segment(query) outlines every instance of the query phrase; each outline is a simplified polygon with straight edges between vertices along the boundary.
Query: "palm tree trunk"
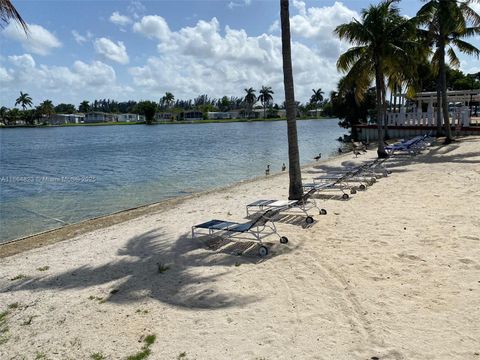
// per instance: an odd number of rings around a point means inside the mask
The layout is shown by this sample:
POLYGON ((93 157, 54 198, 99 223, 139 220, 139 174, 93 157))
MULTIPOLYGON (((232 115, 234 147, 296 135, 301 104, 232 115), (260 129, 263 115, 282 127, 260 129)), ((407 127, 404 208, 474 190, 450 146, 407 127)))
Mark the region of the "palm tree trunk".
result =
POLYGON ((437 97, 436 118, 436 128, 437 126, 436 136, 439 137, 443 135, 442 126, 442 105, 441 92, 440 75, 437 80, 437 97))
POLYGON ((290 26, 289 17, 289 0, 280 0, 282 43, 283 67, 286 111, 287 119, 288 144, 289 164, 289 200, 300 200, 303 194, 300 163, 298 143, 295 113, 295 102, 291 52, 290 26))
POLYGON ((382 95, 383 88, 382 83, 384 83, 383 76, 380 70, 380 65, 378 57, 375 66, 376 89, 377 111, 377 117, 378 139, 378 145, 377 154, 379 158, 386 158, 389 156, 385 150, 384 143, 384 133, 383 129, 384 119, 384 108, 382 100, 383 96, 382 95))
POLYGON ((452 138, 449 118, 447 94, 446 79, 445 53, 445 42, 442 40, 440 44, 440 49, 439 70, 441 89, 442 99, 442 103, 444 122, 445 134, 446 138, 445 140, 445 144, 448 144, 452 142, 452 138))

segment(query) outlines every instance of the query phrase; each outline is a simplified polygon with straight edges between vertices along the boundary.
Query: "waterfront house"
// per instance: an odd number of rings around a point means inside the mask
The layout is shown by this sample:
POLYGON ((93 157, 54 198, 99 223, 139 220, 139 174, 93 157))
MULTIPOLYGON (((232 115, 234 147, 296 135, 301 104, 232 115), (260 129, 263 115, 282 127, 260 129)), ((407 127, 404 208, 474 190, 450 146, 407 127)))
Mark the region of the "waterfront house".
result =
POLYGON ((171 122, 175 120, 176 120, 176 116, 173 113, 169 112, 163 112, 161 113, 156 113, 155 116, 155 121, 160 122, 171 122))
POLYGON ((76 124, 81 123, 84 121, 85 115, 81 113, 77 113, 79 114, 53 114, 49 116, 46 120, 47 123, 51 125, 73 124, 76 124))
POLYGON ((116 119, 116 121, 121 122, 144 122, 145 120, 145 116, 143 115, 128 113, 124 114, 117 114, 116 119))
POLYGON ((90 112, 86 114, 85 115, 84 122, 87 123, 95 123, 108 122, 112 122, 116 120, 116 116, 114 114, 101 112, 90 112))
POLYGON ((180 113, 180 120, 189 121, 199 120, 203 120, 203 113, 199 111, 186 111, 180 113))

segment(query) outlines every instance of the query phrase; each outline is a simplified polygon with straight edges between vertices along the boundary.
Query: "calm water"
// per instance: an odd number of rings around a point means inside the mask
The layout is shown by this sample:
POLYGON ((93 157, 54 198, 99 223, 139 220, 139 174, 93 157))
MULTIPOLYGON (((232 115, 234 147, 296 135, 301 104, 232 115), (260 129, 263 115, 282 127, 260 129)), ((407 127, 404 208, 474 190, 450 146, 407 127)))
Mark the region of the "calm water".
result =
MULTIPOLYGON (((271 164, 272 172, 279 171, 283 162, 287 163, 287 148, 286 121, 217 124, 189 124, 146 126, 121 126, 0 129, 0 242, 116 211, 233 183, 241 180, 263 175, 266 164, 271 164)), ((324 158, 336 153, 339 144, 336 139, 345 132, 337 126, 338 120, 297 121, 301 159, 302 163, 310 162, 315 155, 321 152, 324 158)))

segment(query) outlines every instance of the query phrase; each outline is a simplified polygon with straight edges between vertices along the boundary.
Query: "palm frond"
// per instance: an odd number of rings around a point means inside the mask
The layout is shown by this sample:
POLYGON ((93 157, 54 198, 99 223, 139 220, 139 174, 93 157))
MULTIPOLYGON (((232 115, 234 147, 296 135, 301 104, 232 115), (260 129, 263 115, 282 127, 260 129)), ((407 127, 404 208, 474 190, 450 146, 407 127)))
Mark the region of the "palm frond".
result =
POLYGON ((471 44, 465 41, 458 39, 454 39, 450 42, 454 45, 462 52, 468 55, 473 55, 479 58, 480 54, 480 50, 478 48, 471 44))
POLYGON ((28 33, 28 26, 19 13, 13 5, 10 0, 0 0, 0 28, 4 28, 4 24, 8 24, 10 20, 14 20, 20 24, 25 32, 28 33))

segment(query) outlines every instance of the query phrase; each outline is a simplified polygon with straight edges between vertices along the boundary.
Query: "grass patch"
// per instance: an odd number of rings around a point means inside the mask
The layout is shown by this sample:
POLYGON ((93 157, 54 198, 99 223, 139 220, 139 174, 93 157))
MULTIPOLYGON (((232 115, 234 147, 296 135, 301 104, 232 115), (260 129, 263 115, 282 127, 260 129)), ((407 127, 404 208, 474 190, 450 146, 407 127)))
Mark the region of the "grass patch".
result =
POLYGON ((144 344, 140 352, 137 353, 133 355, 128 356, 125 360, 141 360, 145 359, 151 354, 151 350, 148 348, 155 342, 156 338, 156 335, 151 334, 153 335, 147 335, 144 339, 144 344))
POLYGON ((161 263, 157 263, 158 269, 158 273, 163 273, 170 269, 170 267, 165 265, 161 263))
POLYGON ((35 360, 46 360, 47 358, 46 354, 44 353, 37 352, 36 355, 35 360))
POLYGON ((23 274, 19 274, 9 280, 14 281, 22 279, 26 279, 27 277, 27 276, 23 274))
POLYGON ((48 266, 49 265, 37 268, 37 270, 42 272, 45 271, 49 270, 51 268, 48 266))
POLYGON ((6 321, 9 314, 9 311, 4 311, 0 313, 0 345, 5 343, 7 342, 9 338, 7 332, 8 334, 9 329, 6 321))
POLYGON ((18 308, 19 307, 19 303, 17 302, 13 303, 12 303, 8 305, 8 308, 13 310, 18 308))
POLYGON ((177 356, 177 360, 180 360, 186 358, 187 355, 186 352, 182 352, 177 356))
POLYGON ((147 310, 138 309, 137 308, 136 313, 147 314, 150 312, 147 310))
POLYGON ((99 351, 98 353, 94 353, 90 355, 90 359, 95 360, 103 360, 107 358, 101 353, 99 351))

